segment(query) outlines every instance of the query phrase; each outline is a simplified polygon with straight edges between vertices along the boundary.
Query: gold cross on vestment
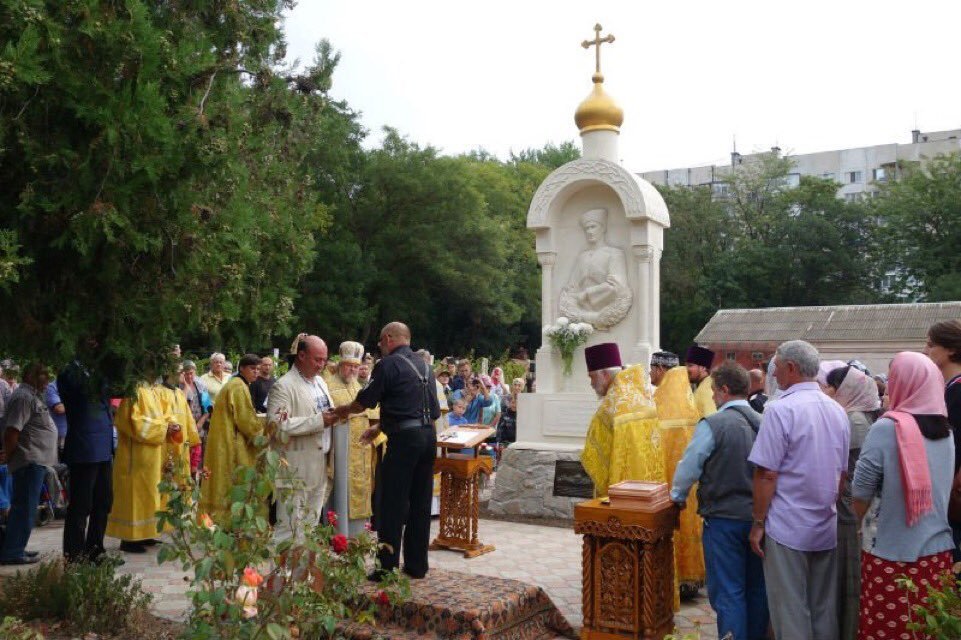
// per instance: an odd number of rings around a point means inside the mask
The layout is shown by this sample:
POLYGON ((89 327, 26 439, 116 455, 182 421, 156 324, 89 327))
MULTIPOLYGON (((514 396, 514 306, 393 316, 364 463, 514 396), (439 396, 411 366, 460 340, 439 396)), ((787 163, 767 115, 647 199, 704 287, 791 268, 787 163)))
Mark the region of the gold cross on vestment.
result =
POLYGON ((614 36, 610 34, 602 38, 600 34, 602 27, 599 23, 594 26, 595 36, 594 40, 586 40, 581 43, 582 48, 589 49, 590 46, 596 46, 596 73, 600 74, 601 70, 600 62, 601 46, 602 43, 613 43, 615 40, 614 36))

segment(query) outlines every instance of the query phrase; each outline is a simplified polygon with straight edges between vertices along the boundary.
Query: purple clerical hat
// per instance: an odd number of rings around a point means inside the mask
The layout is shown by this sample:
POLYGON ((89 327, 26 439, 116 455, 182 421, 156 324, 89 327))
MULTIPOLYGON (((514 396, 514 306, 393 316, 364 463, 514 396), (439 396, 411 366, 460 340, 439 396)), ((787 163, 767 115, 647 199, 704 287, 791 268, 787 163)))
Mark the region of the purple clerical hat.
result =
POLYGON ((590 372, 615 367, 621 367, 622 365, 619 349, 616 343, 611 342, 590 346, 585 349, 585 357, 588 371, 590 372))
POLYGON ((688 348, 685 360, 686 364, 693 364, 702 366, 709 369, 713 362, 715 355, 713 351, 695 344, 688 348))

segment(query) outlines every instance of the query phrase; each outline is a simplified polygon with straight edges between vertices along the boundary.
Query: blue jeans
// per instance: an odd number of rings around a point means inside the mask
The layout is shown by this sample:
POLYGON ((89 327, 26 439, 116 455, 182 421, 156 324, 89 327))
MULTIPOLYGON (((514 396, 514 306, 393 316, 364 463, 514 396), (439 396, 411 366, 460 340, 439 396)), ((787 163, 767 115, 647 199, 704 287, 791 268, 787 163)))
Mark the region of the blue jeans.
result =
POLYGON ((46 473, 46 467, 33 463, 29 464, 13 472, 13 488, 10 511, 7 522, 6 534, 0 554, 0 561, 13 560, 22 558, 36 518, 42 486, 46 473))
POLYGON ((10 504, 12 492, 12 479, 6 464, 0 464, 0 510, 5 510, 10 508, 11 504, 10 504))
POLYGON ((706 582, 709 601, 717 616, 718 638, 730 632, 735 640, 764 640, 767 636, 769 616, 765 588, 762 560, 751 551, 748 540, 752 522, 721 518, 705 518, 702 538, 706 572, 706 582))

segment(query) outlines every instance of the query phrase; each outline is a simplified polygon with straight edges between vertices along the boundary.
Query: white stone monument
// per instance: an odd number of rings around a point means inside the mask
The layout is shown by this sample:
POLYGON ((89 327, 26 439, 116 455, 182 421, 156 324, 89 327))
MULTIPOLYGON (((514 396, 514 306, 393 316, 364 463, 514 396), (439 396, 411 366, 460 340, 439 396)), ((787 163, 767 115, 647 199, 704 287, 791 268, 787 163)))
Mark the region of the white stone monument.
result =
MULTIPOLYGON (((618 163, 618 138, 624 111, 604 92, 600 63, 600 44, 614 42, 613 35, 602 38, 597 24, 594 39, 581 44, 586 48, 596 46, 596 67, 592 92, 578 107, 574 117, 582 139, 582 158, 559 167, 546 178, 535 194, 528 213, 527 226, 536 232, 536 250, 542 270, 542 324, 553 324, 559 316, 591 324, 596 329, 586 345, 616 341, 625 364, 646 363, 659 344, 660 259, 663 246, 663 232, 670 224, 666 204, 654 187, 618 163)), ((518 410, 517 442, 508 449, 499 467, 490 508, 493 512, 568 517, 573 514, 572 504, 584 498, 554 496, 554 472, 557 461, 578 461, 589 422, 600 401, 590 387, 582 347, 575 352, 573 374, 564 376, 561 356, 546 337, 536 355, 536 393, 520 395, 518 410)))

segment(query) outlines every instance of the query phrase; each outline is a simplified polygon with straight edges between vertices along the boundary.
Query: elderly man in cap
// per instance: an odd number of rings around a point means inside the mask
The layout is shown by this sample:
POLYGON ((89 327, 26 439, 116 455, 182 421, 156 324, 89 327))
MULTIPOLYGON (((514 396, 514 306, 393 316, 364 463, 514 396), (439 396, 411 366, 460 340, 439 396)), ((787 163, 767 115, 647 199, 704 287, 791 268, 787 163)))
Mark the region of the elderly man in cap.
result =
MULTIPOLYGON (((674 476, 676 468, 692 438, 701 415, 696 405, 689 380, 688 369, 677 364, 676 356, 671 360, 660 358, 656 352, 652 357, 652 372, 656 363, 673 361, 675 365, 660 374, 654 396, 658 416, 662 450, 665 458, 665 470, 668 481, 674 476)), ((693 597, 705 580, 705 566, 702 541, 702 520, 698 513, 697 495, 693 495, 679 515, 679 527, 674 536, 674 544, 677 578, 680 588, 680 595, 685 598, 693 597)))
MULTIPOLYGON (((350 416, 333 433, 333 509, 338 513, 337 526, 338 532, 348 535, 355 535, 362 531, 372 515, 371 502, 374 474, 372 443, 362 441, 363 434, 379 421, 379 410, 375 407, 350 416)), ((358 379, 359 369, 363 361, 364 345, 353 341, 346 341, 340 344, 337 371, 328 381, 329 392, 335 406, 344 406, 353 403, 362 386, 358 379)))
POLYGON ((698 410, 698 420, 711 415, 717 411, 713 396, 713 384, 710 375, 710 371, 715 355, 713 351, 695 344, 688 348, 685 360, 689 381, 693 387, 695 404, 698 410))
POLYGON ((592 387, 602 400, 590 424, 581 460, 586 471, 593 481, 596 496, 605 496, 610 485, 628 479, 661 482, 666 482, 663 454, 661 450, 656 411, 650 394, 646 375, 641 364, 623 368, 617 344, 604 343, 585 348, 585 355, 592 387))

